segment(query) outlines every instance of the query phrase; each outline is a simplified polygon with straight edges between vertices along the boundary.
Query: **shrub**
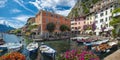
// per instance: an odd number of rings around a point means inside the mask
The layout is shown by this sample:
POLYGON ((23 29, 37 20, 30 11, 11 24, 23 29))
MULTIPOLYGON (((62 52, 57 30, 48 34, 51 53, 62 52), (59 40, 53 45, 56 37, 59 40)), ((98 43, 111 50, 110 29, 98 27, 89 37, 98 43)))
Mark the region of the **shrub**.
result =
POLYGON ((18 52, 13 52, 11 53, 10 53, 0 57, 0 60, 26 60, 25 56, 18 52))

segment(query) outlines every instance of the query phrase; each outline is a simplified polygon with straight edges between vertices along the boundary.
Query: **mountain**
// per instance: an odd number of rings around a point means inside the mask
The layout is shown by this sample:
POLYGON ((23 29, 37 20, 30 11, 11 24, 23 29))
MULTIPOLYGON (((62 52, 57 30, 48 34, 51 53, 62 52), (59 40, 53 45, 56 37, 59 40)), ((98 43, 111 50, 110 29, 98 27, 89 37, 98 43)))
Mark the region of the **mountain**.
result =
POLYGON ((1 20, 0 23, 0 32, 7 32, 7 31, 15 29, 16 28, 11 27, 9 23, 7 21, 1 20))
POLYGON ((15 28, 8 26, 0 24, 0 32, 8 32, 10 30, 16 29, 15 28))
POLYGON ((91 7, 96 3, 102 0, 78 0, 74 7, 73 7, 71 11, 68 15, 68 18, 73 18, 86 15, 87 14, 90 12, 90 7, 91 7))

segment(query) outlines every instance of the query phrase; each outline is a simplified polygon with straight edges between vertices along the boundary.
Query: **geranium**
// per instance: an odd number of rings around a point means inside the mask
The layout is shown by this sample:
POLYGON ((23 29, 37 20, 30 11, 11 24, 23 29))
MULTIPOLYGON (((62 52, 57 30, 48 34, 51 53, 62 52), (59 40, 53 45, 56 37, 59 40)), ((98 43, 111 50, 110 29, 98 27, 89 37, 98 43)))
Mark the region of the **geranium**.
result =
POLYGON ((18 52, 14 52, 10 53, 0 57, 0 60, 26 60, 25 56, 22 54, 18 52))
POLYGON ((76 49, 77 50, 73 50, 65 52, 61 58, 63 58, 63 60, 100 60, 99 57, 90 51, 84 51, 76 49))

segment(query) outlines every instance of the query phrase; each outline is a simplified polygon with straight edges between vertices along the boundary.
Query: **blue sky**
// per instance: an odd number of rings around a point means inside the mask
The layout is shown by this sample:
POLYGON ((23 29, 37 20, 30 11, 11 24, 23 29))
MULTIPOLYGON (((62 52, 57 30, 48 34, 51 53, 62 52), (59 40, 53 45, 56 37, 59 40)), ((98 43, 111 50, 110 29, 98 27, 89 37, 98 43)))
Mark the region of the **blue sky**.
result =
POLYGON ((37 12, 41 10, 53 11, 58 14, 60 14, 65 16, 69 15, 68 14, 71 10, 74 5, 75 5, 76 1, 77 0, 0 0, 0 23, 6 22, 6 24, 8 24, 13 27, 18 28, 22 27, 26 22, 29 17, 34 17, 37 12))

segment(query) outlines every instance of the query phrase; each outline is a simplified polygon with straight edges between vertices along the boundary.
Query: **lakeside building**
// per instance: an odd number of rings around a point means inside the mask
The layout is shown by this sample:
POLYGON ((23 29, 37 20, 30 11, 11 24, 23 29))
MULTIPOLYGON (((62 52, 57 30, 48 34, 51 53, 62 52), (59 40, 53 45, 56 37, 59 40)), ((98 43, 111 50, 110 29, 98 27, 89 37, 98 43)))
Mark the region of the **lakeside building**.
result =
POLYGON ((90 34, 88 33, 93 32, 93 25, 95 21, 95 14, 96 13, 92 12, 88 14, 87 13, 85 20, 85 25, 87 26, 84 27, 86 31, 84 32, 86 33, 90 34))
POLYGON ((41 35, 46 34, 48 34, 48 32, 46 28, 47 24, 52 22, 53 23, 56 25, 54 32, 57 32, 55 33, 60 32, 61 32, 59 28, 60 28, 60 26, 64 24, 65 25, 69 27, 70 28, 71 23, 70 25, 70 20, 61 15, 53 13, 46 11, 41 10, 41 11, 38 12, 35 17, 35 21, 38 26, 39 26, 40 32, 41 35))
POLYGON ((71 29, 72 33, 79 34, 83 32, 84 31, 83 27, 85 24, 85 16, 80 16, 82 17, 76 17, 78 18, 71 19, 71 29))
POLYGON ((95 19, 95 15, 94 12, 92 13, 90 13, 86 15, 85 24, 88 25, 92 25, 95 19))
POLYGON ((112 13, 112 12, 115 8, 119 7, 119 2, 118 4, 119 0, 103 0, 97 3, 91 7, 90 12, 95 12, 95 16, 96 26, 96 30, 95 31, 96 35, 99 35, 103 32, 111 33, 110 32, 113 28, 114 27, 110 26, 109 22, 111 21, 112 13))

